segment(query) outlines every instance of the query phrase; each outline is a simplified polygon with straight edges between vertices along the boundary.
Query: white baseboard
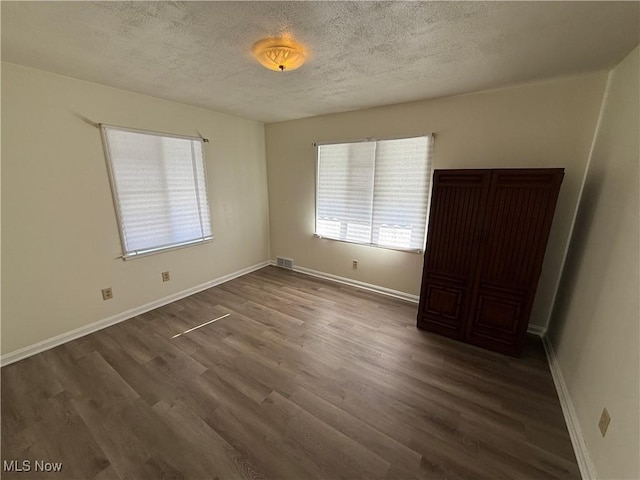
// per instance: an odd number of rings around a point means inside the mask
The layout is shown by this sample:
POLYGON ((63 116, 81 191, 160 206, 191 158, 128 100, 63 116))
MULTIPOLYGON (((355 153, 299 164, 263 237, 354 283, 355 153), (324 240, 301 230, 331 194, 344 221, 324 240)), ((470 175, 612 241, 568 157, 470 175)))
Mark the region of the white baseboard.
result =
POLYGON ((543 339, 546 334, 546 328, 536 325, 530 324, 529 326, 528 324, 527 332, 531 334, 539 337, 543 339))
POLYGON ((597 474, 584 440, 579 422, 565 382, 556 357, 555 352, 549 338, 545 335, 543 341, 550 369, 557 392, 565 420, 581 474, 583 480, 597 480, 597 474))
POLYGON ((81 327, 3 355, 0 358, 0 365, 5 366, 70 341, 84 336, 170 303, 215 286, 229 281, 269 265, 270 261, 266 261, 239 270, 207 282, 173 294, 143 305, 81 327))
MULTIPOLYGON (((419 296, 410 294, 380 286, 351 279, 307 268, 293 265, 293 271, 328 280, 385 295, 415 303, 419 303, 419 296)), ((527 331, 532 334, 542 338, 546 332, 546 328, 536 325, 529 325, 527 331)), ((271 265, 277 266, 275 261, 271 260, 271 265)))
MULTIPOLYGON (((303 267, 295 266, 294 264, 293 271, 305 274, 311 276, 347 285, 369 291, 415 303, 419 303, 419 296, 410 294, 380 286, 343 277, 303 267)), ((276 265, 276 262, 272 260, 270 265, 276 265)))

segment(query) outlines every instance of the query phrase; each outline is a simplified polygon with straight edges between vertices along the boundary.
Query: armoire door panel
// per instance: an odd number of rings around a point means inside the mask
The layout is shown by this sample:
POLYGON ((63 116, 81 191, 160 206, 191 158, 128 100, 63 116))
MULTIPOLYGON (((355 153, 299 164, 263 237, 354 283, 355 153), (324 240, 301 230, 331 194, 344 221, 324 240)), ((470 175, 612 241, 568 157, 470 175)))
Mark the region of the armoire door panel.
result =
POLYGON ((428 322, 432 327, 437 327, 440 333, 457 338, 461 337, 463 328, 462 317, 462 310, 466 293, 468 288, 467 282, 462 279, 455 279, 444 276, 432 275, 428 280, 426 289, 424 293, 424 302, 422 310, 422 314, 423 322, 428 322))
POLYGON ((519 353, 522 333, 522 324, 526 325, 527 305, 525 296, 516 294, 508 294, 503 289, 481 288, 475 301, 474 315, 469 323, 465 341, 478 346, 510 355, 515 355, 519 353))
POLYGON ((473 171, 451 171, 441 170, 435 172, 429 221, 429 232, 425 258, 423 288, 421 293, 420 312, 417 326, 460 339, 464 333, 463 327, 473 286, 479 243, 481 239, 478 232, 482 224, 490 177, 489 172, 473 171))
POLYGON ((445 286, 432 283, 428 286, 426 294, 427 296, 425 308, 425 314, 435 316, 442 318, 445 323, 456 323, 459 317, 461 302, 463 295, 462 290, 448 288, 445 286))
POLYGON ((474 272, 477 249, 478 231, 482 224, 483 216, 483 203, 486 198, 489 177, 487 173, 480 174, 476 172, 469 174, 459 173, 455 175, 449 174, 445 171, 436 171, 430 210, 430 225, 429 230, 433 233, 429 237, 426 253, 428 272, 438 272, 466 278, 474 272))
POLYGON ((493 332, 512 336, 516 333, 519 320, 520 322, 522 311, 522 303, 517 301, 512 301, 508 299, 490 296, 479 295, 476 317, 474 323, 475 327, 479 330, 485 328, 493 332))
POLYGON ((514 285, 526 288, 530 285, 532 276, 537 259, 538 246, 547 235, 543 228, 550 199, 550 193, 547 188, 534 185, 515 188, 511 186, 497 186, 493 192, 491 201, 496 207, 490 209, 484 227, 487 243, 482 260, 482 281, 505 285, 514 285))
POLYGON ((558 192, 563 173, 561 169, 523 170, 493 170, 482 231, 486 241, 480 250, 472 303, 475 314, 472 320, 467 322, 466 335, 469 342, 478 344, 478 338, 493 338, 498 342, 522 343, 525 334, 541 268, 558 192))
POLYGON ((470 340, 474 335, 493 336, 500 339, 512 341, 518 334, 520 325, 527 306, 527 292, 497 288, 486 285, 479 285, 473 319, 470 323, 469 336, 470 340))

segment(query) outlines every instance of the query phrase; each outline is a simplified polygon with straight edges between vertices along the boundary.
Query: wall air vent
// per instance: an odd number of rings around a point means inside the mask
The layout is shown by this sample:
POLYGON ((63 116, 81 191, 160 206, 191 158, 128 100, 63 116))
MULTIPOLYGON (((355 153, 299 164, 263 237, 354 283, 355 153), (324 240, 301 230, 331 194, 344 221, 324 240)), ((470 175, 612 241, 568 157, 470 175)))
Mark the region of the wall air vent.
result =
POLYGON ((276 264, 277 266, 282 268, 293 269, 294 263, 293 259, 281 257, 276 257, 276 264))

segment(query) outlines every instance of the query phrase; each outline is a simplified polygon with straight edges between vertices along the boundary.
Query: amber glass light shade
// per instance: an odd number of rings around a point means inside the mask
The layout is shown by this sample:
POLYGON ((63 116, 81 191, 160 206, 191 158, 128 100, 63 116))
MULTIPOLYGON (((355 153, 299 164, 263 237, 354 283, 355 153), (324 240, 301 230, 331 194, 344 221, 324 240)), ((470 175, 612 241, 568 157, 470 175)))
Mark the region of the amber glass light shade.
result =
POLYGON ((290 38, 279 37, 261 39, 253 45, 252 51, 256 59, 265 67, 271 70, 278 71, 289 71, 297 69, 305 62, 307 54, 305 48, 299 43, 290 38))

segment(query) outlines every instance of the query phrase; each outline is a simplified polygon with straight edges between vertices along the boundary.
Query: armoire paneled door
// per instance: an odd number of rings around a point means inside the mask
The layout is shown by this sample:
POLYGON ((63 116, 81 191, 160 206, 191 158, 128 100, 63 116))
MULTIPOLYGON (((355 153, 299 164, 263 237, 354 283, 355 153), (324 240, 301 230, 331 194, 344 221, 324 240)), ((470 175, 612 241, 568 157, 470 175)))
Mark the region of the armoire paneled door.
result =
POLYGON ((557 199, 564 173, 564 169, 494 169, 490 170, 435 170, 420 300, 417 323, 418 327, 492 350, 512 355, 519 355, 523 345, 557 199))

